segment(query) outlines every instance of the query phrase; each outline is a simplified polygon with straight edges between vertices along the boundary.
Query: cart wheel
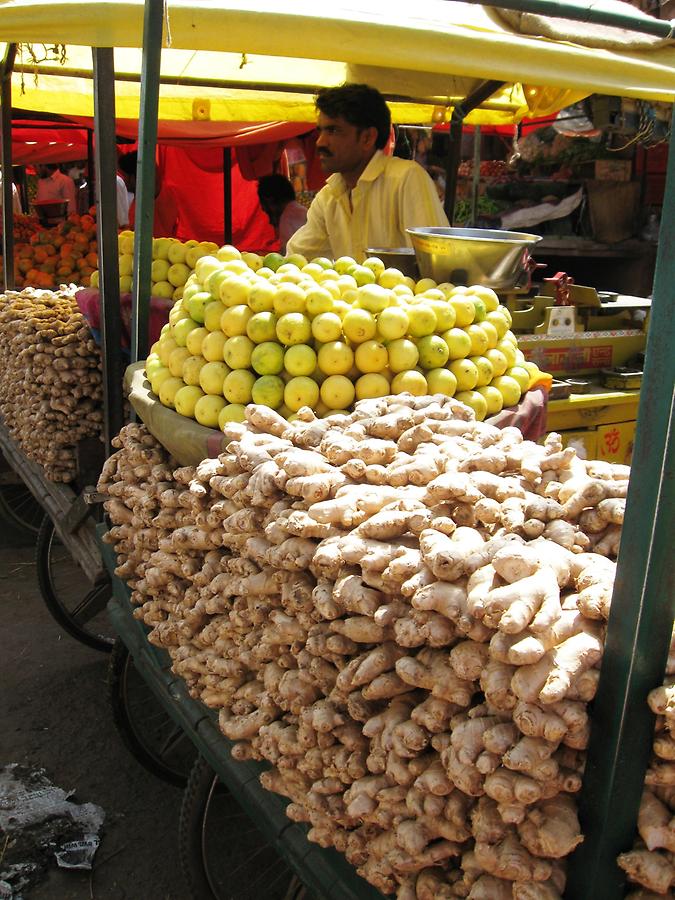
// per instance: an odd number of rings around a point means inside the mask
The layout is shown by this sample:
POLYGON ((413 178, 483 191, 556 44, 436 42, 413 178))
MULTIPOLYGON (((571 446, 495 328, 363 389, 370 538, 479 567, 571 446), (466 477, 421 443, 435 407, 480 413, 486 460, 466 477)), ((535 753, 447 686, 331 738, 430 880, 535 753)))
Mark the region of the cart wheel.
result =
POLYGON ((114 631, 109 623, 105 609, 111 594, 111 585, 108 578, 92 586, 61 541, 49 516, 45 515, 39 528, 36 545, 36 564, 38 583, 47 609, 61 627, 80 642, 95 649, 109 652, 112 648, 114 631))
POLYGON ((169 783, 182 787, 186 785, 190 771, 197 755, 196 748, 185 732, 168 714, 134 664, 133 659, 124 643, 119 638, 114 644, 110 660, 108 684, 113 718, 121 738, 132 755, 151 773, 169 783))
POLYGON ((179 823, 179 846, 182 871, 193 900, 258 900, 263 897, 267 900, 311 900, 310 895, 279 854, 264 838, 208 763, 200 756, 193 768, 184 794, 179 823))
POLYGON ((0 518, 23 538, 28 538, 33 543, 38 533, 40 524, 45 514, 43 509, 26 486, 22 483, 0 484, 0 518))

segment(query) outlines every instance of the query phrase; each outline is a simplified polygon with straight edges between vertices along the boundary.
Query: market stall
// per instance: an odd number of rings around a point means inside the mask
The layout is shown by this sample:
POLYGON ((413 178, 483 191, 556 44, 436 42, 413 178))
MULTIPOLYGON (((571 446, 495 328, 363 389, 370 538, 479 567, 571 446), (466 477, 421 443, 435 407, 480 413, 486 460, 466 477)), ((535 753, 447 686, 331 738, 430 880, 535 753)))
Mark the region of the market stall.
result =
MULTIPOLYGON (((666 552, 662 535, 670 533, 666 504, 657 506, 656 498, 662 490, 672 490, 672 480, 655 461, 664 459, 667 445, 666 426, 670 399, 655 392, 653 402, 641 410, 635 455, 638 477, 631 482, 623 540, 638 551, 635 558, 621 559, 620 570, 625 579, 615 593, 599 693, 595 703, 596 735, 590 746, 586 782, 586 797, 594 796, 596 803, 583 803, 585 840, 582 846, 588 862, 570 889, 574 898, 618 895, 618 877, 613 863, 618 851, 629 849, 633 836, 636 811, 642 789, 642 768, 629 774, 619 771, 616 766, 602 765, 611 751, 615 758, 617 749, 645 762, 648 753, 652 723, 645 708, 646 691, 658 685, 662 677, 673 611, 647 602, 665 577, 666 552), (644 665, 639 678, 629 677, 624 660, 627 640, 616 638, 621 629, 634 633, 638 624, 641 631, 640 640, 649 642, 651 666, 644 665), (629 733, 621 713, 629 699, 634 711, 629 733), (647 598, 638 609, 633 597, 642 596, 647 577, 651 580, 647 598), (651 518, 649 528, 640 528, 638 510, 651 518), (619 798, 615 787, 618 776, 625 778, 619 798), (612 823, 612 833, 604 836, 601 823, 612 823), (623 817, 611 805, 620 803, 623 817), (652 565, 647 573, 646 561, 650 556, 652 565), (611 696, 620 687, 620 697, 611 696), (660 530, 653 533, 654 522, 660 530)), ((495 53, 481 56, 480 70, 485 77, 508 77, 517 63, 512 47, 526 40, 529 53, 518 59, 527 58, 534 78, 541 77, 545 84, 570 79, 582 91, 584 80, 607 87, 606 69, 610 69, 611 54, 584 51, 574 44, 573 51, 567 43, 564 50, 548 40, 528 41, 520 35, 515 36, 502 26, 497 27, 483 10, 474 9, 484 33, 478 38, 492 43, 495 53), (554 65, 543 66, 547 75, 542 75, 537 64, 546 60, 549 48, 553 60, 559 50, 562 73, 556 74, 554 65), (575 56, 578 67, 570 66, 569 52, 575 56), (603 58, 603 65, 598 65, 598 58, 603 58)), ((185 8, 179 5, 172 12, 171 29, 174 41, 189 40, 191 47, 203 40, 208 47, 209 35, 221 30, 219 40, 227 50, 245 37, 245 45, 264 52, 267 40, 259 27, 259 11, 249 23, 247 10, 240 10, 236 17, 230 18, 231 10, 214 10, 211 3, 205 18, 200 19, 199 7, 193 8, 187 30, 181 17, 185 8), (210 28, 200 34, 199 23, 210 28), (250 32, 241 33, 250 23, 253 27, 250 32), (214 28, 220 24, 233 27, 214 28), (225 17, 219 22, 218 13, 225 17)), ((430 4, 431 26, 425 33, 425 65, 438 74, 444 73, 452 60, 453 69, 471 74, 476 71, 475 26, 462 33, 460 25, 448 29, 444 16, 449 4, 430 4)), ((382 30, 395 33, 401 52, 397 54, 397 65, 419 66, 419 30, 407 32, 400 23, 398 29, 388 10, 386 25, 372 21, 368 16, 350 20, 350 38, 343 51, 353 62, 378 61, 385 66, 391 63, 383 53, 382 30)), ((645 375, 645 388, 652 388, 658 366, 659 378, 672 385, 672 355, 663 352, 670 325, 660 296, 669 274, 667 259, 662 259, 657 280, 645 375)), ((270 9, 265 13, 280 26, 289 24, 294 28, 311 21, 316 33, 315 53, 324 48, 329 35, 328 26, 340 28, 342 10, 333 11, 335 18, 314 18, 304 11, 282 12, 270 9)), ((634 76, 648 73, 648 60, 628 55, 616 61, 615 88, 622 91, 629 69, 634 76)), ((137 242, 138 280, 146 280, 145 290, 149 285, 148 251, 150 246, 148 224, 141 215, 140 237, 137 242)), ((660 88, 632 82, 631 91, 649 95, 652 89, 662 99, 672 99, 672 83, 666 73, 672 73, 672 65, 666 64, 665 83, 660 88)), ((137 432, 128 432, 122 440, 126 442, 123 449, 132 455, 138 450, 138 443, 158 452, 158 464, 162 464, 161 448, 148 442, 137 432)), ((134 22, 137 40, 140 33, 140 6, 128 3, 124 23, 134 22)), ((59 37, 58 26, 46 16, 39 23, 52 40, 59 37)), ((21 18, 14 22, 8 20, 5 33, 16 41, 21 34, 21 18)), ((246 717, 251 711, 251 698, 243 697, 235 717, 246 717)), ((120 24, 115 19, 108 34, 117 42, 125 43, 124 34, 115 28, 120 24)), ((539 880, 548 881, 553 868, 540 863, 539 880)), ((149 37, 146 48, 151 57, 158 49, 159 43, 149 37)), ((506 871, 496 866, 490 888, 499 887, 493 882, 506 871)), ((102 487, 111 480, 117 461, 107 471, 102 487)), ((141 195, 141 212, 152 195, 152 176, 149 177, 150 192, 145 201, 141 195)), ((423 853, 429 841, 429 834, 414 855, 423 853)), ((432 855, 427 858, 431 869, 440 860, 432 855)), ((145 95, 150 107, 142 109, 145 115, 152 108, 152 97, 145 95)), ((437 883, 434 874, 430 883, 432 894, 437 883)), ((407 841, 399 846, 402 850, 414 846, 407 841)), ((407 871, 415 871, 418 860, 414 860, 407 871)), ((279 786, 271 775, 265 782, 279 786)), ((343 725, 331 720, 330 729, 343 725)), ((278 617, 277 625, 291 625, 278 617)), ((383 883, 388 889, 391 884, 386 875, 383 883)), ((485 863, 492 856, 488 853, 482 857, 485 863)), ((519 881, 518 876, 500 880, 519 881)), ((152 139, 151 130, 142 137, 152 139)), ((233 722, 233 736, 239 723, 233 722)), ((277 29, 274 45, 279 46, 277 29)), ((150 158, 144 169, 149 173, 150 158)), ((367 794, 362 800, 369 807, 367 794)), ((672 50, 666 47, 665 54, 672 54, 672 50)), ((625 481, 625 476, 611 480, 625 481)), ((238 752, 246 753, 243 745, 238 752)), ((151 129, 149 118, 145 125, 151 129)))

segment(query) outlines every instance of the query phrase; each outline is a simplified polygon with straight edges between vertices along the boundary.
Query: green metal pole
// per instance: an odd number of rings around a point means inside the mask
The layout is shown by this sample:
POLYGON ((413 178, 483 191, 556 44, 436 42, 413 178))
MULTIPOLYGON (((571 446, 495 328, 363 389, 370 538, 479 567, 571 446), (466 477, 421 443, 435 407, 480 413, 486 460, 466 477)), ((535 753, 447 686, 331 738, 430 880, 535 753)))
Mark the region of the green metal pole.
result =
POLYGON ((616 855, 632 847, 645 772, 652 749, 654 719, 646 703, 648 691, 662 683, 675 613, 675 558, 673 508, 675 501, 673 398, 675 378, 675 320, 671 291, 675 276, 675 141, 671 141, 650 322, 630 482, 614 591, 598 691, 593 708, 592 727, 580 805, 580 819, 585 838, 571 860, 566 896, 572 900, 614 900, 623 897, 623 874, 616 865, 616 855))
POLYGON ((124 422, 123 414, 121 324, 116 201, 116 185, 117 153, 115 127, 114 57, 112 48, 92 48, 94 81, 95 135, 95 167, 89 158, 90 178, 96 173, 97 221, 97 234, 100 276, 99 289, 100 293, 104 402, 104 438, 107 454, 112 453, 111 439, 120 431, 124 422))
POLYGON ((136 185, 136 205, 134 247, 134 266, 131 334, 131 363, 144 358, 148 349, 148 325, 151 289, 152 246, 156 173, 155 168, 155 156, 157 143, 159 90, 164 5, 163 0, 145 0, 138 148, 138 163, 136 185))
POLYGON ((1 63, 0 84, 0 162, 2 175, 3 257, 3 281, 5 290, 12 290, 15 286, 14 248, 12 147, 12 105, 11 78, 17 49, 16 44, 8 44, 1 63))
MULTIPOLYGON (((615 11, 592 6, 584 2, 576 2, 572 0, 522 0, 500 0, 497 8, 510 9, 550 17, 561 18, 625 29, 664 38, 672 38, 672 29, 669 21, 639 15, 635 13, 615 11)), ((483 0, 467 0, 472 3, 481 4, 483 0)))

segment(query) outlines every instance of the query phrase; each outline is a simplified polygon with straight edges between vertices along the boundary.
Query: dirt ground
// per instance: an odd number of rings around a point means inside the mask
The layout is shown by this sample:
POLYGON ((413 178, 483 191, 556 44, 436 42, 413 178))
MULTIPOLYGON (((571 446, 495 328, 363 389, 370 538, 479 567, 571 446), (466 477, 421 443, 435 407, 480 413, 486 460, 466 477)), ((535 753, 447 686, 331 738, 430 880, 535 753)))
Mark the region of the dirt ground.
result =
MULTIPOLYGON (((44 769, 49 780, 65 790, 75 789, 73 801, 95 803, 104 809, 106 817, 92 872, 59 869, 52 863, 44 880, 22 893, 29 900, 188 900, 178 864, 178 819, 182 792, 152 776, 134 759, 122 743, 112 719, 107 696, 107 655, 87 648, 60 630, 43 606, 36 582, 32 548, 12 536, 5 525, 0 532, 0 607, 2 611, 3 648, 0 654, 0 767, 12 763, 44 769)), ((5 842, 3 837, 0 841, 0 860, 5 842)))

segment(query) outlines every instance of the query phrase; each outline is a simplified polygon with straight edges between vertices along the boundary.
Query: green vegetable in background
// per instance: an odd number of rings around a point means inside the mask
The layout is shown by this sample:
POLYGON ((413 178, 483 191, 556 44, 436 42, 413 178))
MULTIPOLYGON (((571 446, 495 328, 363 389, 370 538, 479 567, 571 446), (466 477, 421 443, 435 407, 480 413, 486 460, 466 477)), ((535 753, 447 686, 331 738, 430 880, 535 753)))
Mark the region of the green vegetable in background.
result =
MULTIPOLYGON (((492 216, 499 215, 501 211, 505 208, 504 204, 485 196, 482 196, 478 199, 476 212, 477 216, 492 216)), ((454 210, 453 221, 460 225, 466 224, 471 221, 471 215, 472 205, 470 200, 466 199, 460 199, 456 201, 454 210)))

